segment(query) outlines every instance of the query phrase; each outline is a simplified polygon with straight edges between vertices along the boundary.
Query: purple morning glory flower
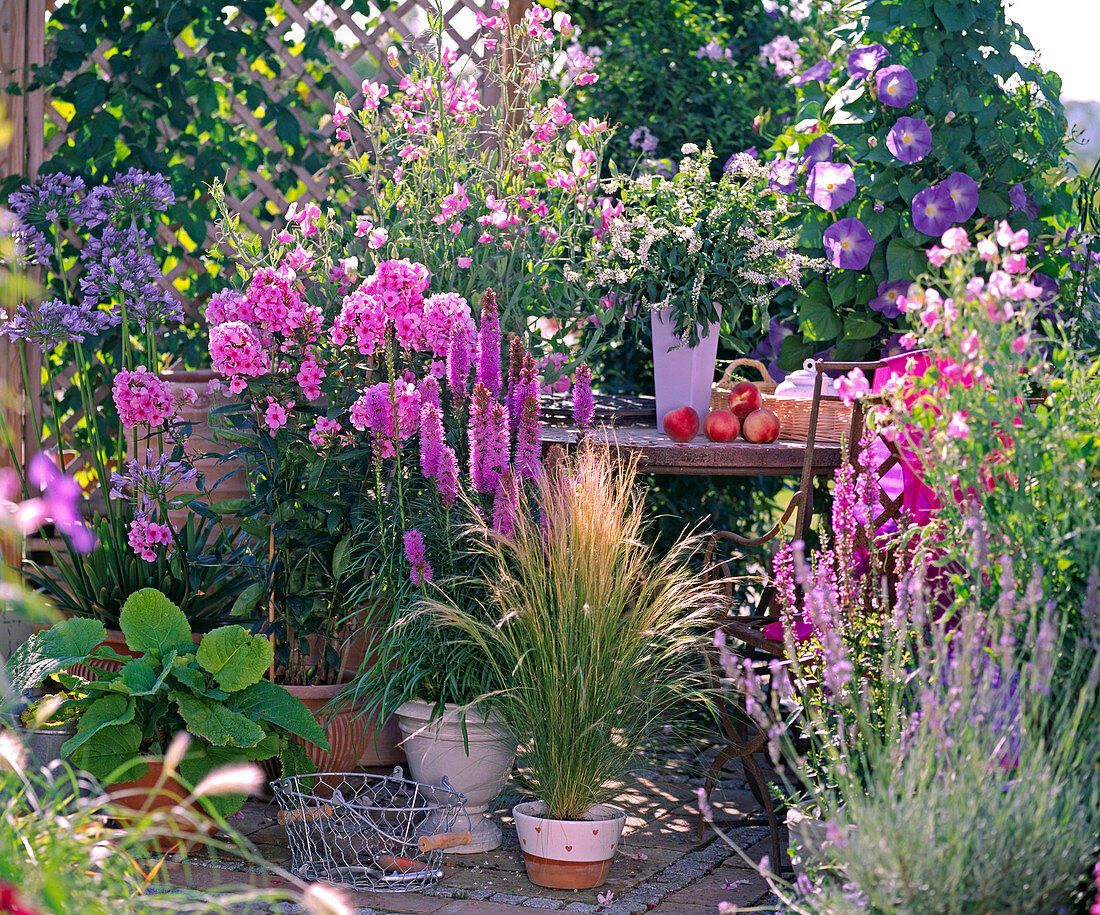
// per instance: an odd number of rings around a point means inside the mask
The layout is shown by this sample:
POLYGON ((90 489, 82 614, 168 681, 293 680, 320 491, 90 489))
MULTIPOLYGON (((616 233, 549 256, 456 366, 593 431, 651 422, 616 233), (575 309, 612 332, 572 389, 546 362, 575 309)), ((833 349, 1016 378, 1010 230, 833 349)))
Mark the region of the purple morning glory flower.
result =
POLYGON ((924 158, 931 149, 931 132, 927 123, 923 119, 904 117, 899 118, 888 134, 886 140, 887 147, 897 159, 906 164, 912 164, 924 158))
POLYGON ((1031 282, 1042 290, 1037 299, 1041 304, 1048 305, 1054 302, 1057 298, 1059 290, 1059 285, 1056 280, 1044 273, 1036 271, 1031 278, 1031 282))
POLYGON ((853 172, 849 165, 822 162, 812 166, 807 181, 807 194, 815 204, 828 211, 833 211, 850 201, 856 195, 856 185, 853 172))
POLYGON ((1038 208, 1032 199, 1027 195, 1023 185, 1017 182, 1010 190, 1010 194, 1011 212, 1023 212, 1028 220, 1034 220, 1038 218, 1038 208))
POLYGON ((76 550, 83 553, 90 552, 96 542, 95 534, 85 523, 80 511, 80 506, 83 500, 79 483, 62 472, 44 453, 40 452, 32 458, 28 471, 28 481, 42 490, 40 499, 31 500, 32 505, 24 504, 23 508, 36 515, 40 521, 52 520, 58 531, 69 539, 76 550))
POLYGON ((857 218, 852 217, 839 220, 825 231, 823 241, 829 261, 836 268, 862 270, 868 264, 875 247, 875 242, 863 223, 857 218))
POLYGON ((880 70, 876 75, 876 87, 879 101, 886 105, 896 108, 904 108, 913 101, 917 93, 917 86, 916 81, 909 70, 901 65, 893 65, 880 70))
POLYGON ((978 184, 974 179, 962 172, 954 172, 941 183, 950 194, 954 208, 953 223, 965 222, 974 214, 978 203, 978 184))
POLYGON ((829 60, 822 58, 815 64, 806 70, 790 79, 788 84, 796 87, 800 87, 812 81, 826 81, 832 72, 832 65, 829 60))
POLYGON ((794 160, 786 159, 781 159, 773 162, 769 165, 769 187, 773 190, 786 194, 796 193, 797 188, 797 177, 798 165, 794 160))
POLYGON ((901 313, 897 303, 898 296, 906 295, 912 283, 908 280, 897 281, 880 283, 878 287, 878 295, 869 301, 868 305, 871 309, 880 313, 885 317, 890 319, 897 318, 901 313))
POLYGON ((955 221, 955 206, 948 188, 944 183, 935 185, 918 192, 913 198, 911 211, 914 225, 923 234, 938 237, 955 221))
POLYGON ((826 133, 818 137, 809 144, 804 152, 799 166, 804 169, 810 169, 817 163, 831 161, 833 151, 839 144, 837 138, 831 134, 826 133))
POLYGON ((853 79, 863 79, 870 76, 878 67, 881 63, 888 59, 891 53, 881 44, 876 43, 869 45, 859 46, 850 52, 847 58, 847 68, 849 76, 853 79))

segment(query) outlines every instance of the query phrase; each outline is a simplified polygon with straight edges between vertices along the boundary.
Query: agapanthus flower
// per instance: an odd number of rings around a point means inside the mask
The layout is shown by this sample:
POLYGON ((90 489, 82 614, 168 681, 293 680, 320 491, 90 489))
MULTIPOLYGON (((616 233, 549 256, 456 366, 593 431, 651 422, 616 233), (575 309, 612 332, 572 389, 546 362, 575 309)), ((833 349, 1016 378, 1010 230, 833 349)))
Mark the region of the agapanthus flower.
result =
POLYGON ((876 297, 871 299, 868 304, 871 309, 880 313, 885 317, 891 319, 899 317, 901 312, 898 302, 899 297, 905 296, 912 284, 910 280, 901 280, 902 281, 884 282, 879 284, 876 297))
POLYGON ((118 321, 117 316, 90 306, 86 303, 72 305, 57 299, 43 301, 19 303, 12 318, 0 326, 0 333, 6 333, 12 341, 20 339, 37 344, 43 353, 65 342, 81 342, 88 336, 95 336, 118 321))
POLYGON ((903 108, 907 106, 915 99, 917 92, 917 85, 915 79, 907 68, 901 65, 891 65, 878 71, 875 76, 878 99, 882 103, 893 108, 903 108))
POLYGON ((470 456, 469 461, 471 480, 474 490, 481 493, 490 494, 495 492, 501 475, 509 462, 510 430, 506 408, 492 397, 485 385, 479 382, 474 386, 468 434, 470 456))
POLYGON ((84 204, 85 183, 82 178, 59 174, 39 175, 33 183, 22 185, 20 189, 9 196, 9 205, 12 211, 24 219, 26 223, 38 225, 54 224, 66 219, 78 225, 82 225, 86 215, 84 204))
POLYGON ((132 226, 125 229, 107 226, 100 234, 89 238, 80 254, 83 270, 79 283, 82 293, 90 302, 124 301, 127 319, 139 321, 144 329, 154 328, 167 321, 182 321, 184 316, 181 304, 172 292, 160 285, 162 274, 156 261, 149 251, 153 242, 144 231, 132 226))
POLYGON ((952 222, 964 222, 970 219, 977 207, 979 192, 978 183, 968 175, 962 172, 954 172, 940 183, 949 193, 952 201, 953 209, 953 215, 952 222))
POLYGON ((433 579, 433 571, 427 559, 423 536, 419 530, 414 529, 406 532, 403 537, 404 555, 410 567, 410 578, 412 583, 419 586, 429 584, 433 579))
POLYGON ((111 472, 110 494, 112 498, 126 498, 135 499, 143 496, 153 500, 167 502, 176 488, 184 483, 194 480, 197 476, 197 468, 179 461, 172 461, 170 455, 163 453, 155 463, 140 463, 135 459, 128 460, 123 466, 123 473, 111 472))
POLYGON ((780 193, 791 194, 797 192, 797 183, 798 163, 791 159, 780 159, 772 162, 768 167, 769 175, 769 188, 780 193))
POLYGON ((133 371, 121 370, 116 374, 113 384, 113 398, 122 424, 129 429, 140 424, 159 426, 175 413, 176 405, 170 385, 142 366, 138 366, 133 371))
POLYGON ((832 69, 832 64, 828 59, 822 58, 815 64, 801 73, 791 78, 788 82, 791 86, 800 87, 812 81, 826 81, 830 76, 832 69))
POLYGON ((848 54, 846 62, 848 74, 853 79, 863 79, 870 76, 881 64, 891 56, 889 52, 882 44, 876 43, 857 47, 848 54))
POLYGON ((810 169, 807 180, 807 195, 821 208, 828 211, 835 210, 852 200, 856 193, 856 185, 852 168, 846 164, 836 164, 829 162, 819 162, 810 169))
POLYGON ((249 325, 237 320, 211 328, 209 335, 209 348, 213 370, 230 377, 230 392, 239 393, 247 387, 244 378, 265 375, 270 369, 269 359, 256 333, 249 325))
POLYGON ((926 235, 938 237, 955 221, 955 207, 950 192, 943 183, 923 189, 914 196, 911 207, 913 222, 916 229, 926 235))
POLYGON ((826 229, 823 240, 828 259, 833 266, 842 269, 862 270, 868 264, 875 247, 875 242, 863 223, 858 218, 850 217, 838 221, 826 229))
POLYGON ((500 392, 502 387, 501 368, 501 339, 495 291, 487 289, 483 295, 481 303, 480 323, 477 340, 476 365, 476 382, 482 385, 495 397, 500 392))
POLYGON ((17 508, 17 522, 23 531, 30 532, 48 521, 53 523, 59 533, 67 537, 78 552, 85 553, 90 552, 96 541, 95 533, 86 525, 80 510, 83 499, 81 487, 73 478, 62 472, 46 454, 39 452, 31 460, 27 474, 28 482, 41 490, 41 495, 25 501, 17 508))
POLYGON ((582 363, 575 369, 572 390, 573 416, 574 422, 579 429, 586 430, 591 426, 594 416, 594 403, 591 384, 591 371, 587 363, 582 363))
POLYGON ((165 212, 168 206, 174 202, 175 195, 167 178, 163 174, 145 172, 132 167, 126 173, 116 174, 110 184, 96 187, 88 194, 86 205, 88 214, 87 223, 92 226, 106 220, 120 225, 131 225, 146 221, 153 212, 165 212))
POLYGON ((30 266, 47 266, 54 253, 54 247, 47 239, 44 233, 37 228, 22 222, 11 214, 0 211, 0 219, 2 223, 0 230, 0 236, 6 235, 10 240, 10 249, 4 251, 0 257, 0 262, 16 269, 25 269, 30 266))
POLYGON ((800 160, 800 168, 807 171, 813 168, 817 163, 826 162, 831 162, 833 152, 839 144, 838 138, 827 132, 813 140, 807 147, 800 160))
POLYGON ((906 164, 912 164, 924 158, 931 149, 931 132, 927 122, 920 118, 903 117, 899 118, 887 135, 886 144, 890 152, 900 161, 906 164))

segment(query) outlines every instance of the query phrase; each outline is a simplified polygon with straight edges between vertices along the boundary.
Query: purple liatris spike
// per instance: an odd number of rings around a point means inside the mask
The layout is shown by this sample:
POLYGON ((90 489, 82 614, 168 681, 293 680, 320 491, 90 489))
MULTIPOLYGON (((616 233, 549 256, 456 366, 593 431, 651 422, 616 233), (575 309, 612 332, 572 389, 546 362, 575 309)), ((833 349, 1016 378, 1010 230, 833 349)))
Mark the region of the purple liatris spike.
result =
POLYGON ((477 346, 476 381, 484 386, 494 396, 500 393, 502 387, 501 370, 501 341, 498 312, 495 292, 491 289, 487 289, 482 297, 480 323, 477 346))
POLYGON ((517 431, 524 400, 523 383, 523 370, 526 360, 526 355, 521 339, 516 335, 510 335, 509 340, 510 347, 508 381, 506 402, 512 429, 517 431))
POLYGON ((423 537, 420 531, 414 529, 405 533, 403 539, 405 557, 410 566, 410 578, 414 585, 423 585, 429 583, 434 579, 432 569, 427 559, 423 537))
POLYGON ((587 363, 581 363, 575 371, 572 391, 574 423, 583 431, 592 425, 594 415, 594 402, 591 387, 591 371, 587 363))
POLYGON ((501 474, 509 462, 509 446, 510 442, 507 411, 504 406, 492 398, 486 386, 478 382, 474 389, 469 428, 470 464, 471 480, 475 491, 488 494, 496 491, 501 474))
POLYGON ((438 410, 442 411, 439 380, 433 375, 426 375, 418 384, 419 395, 421 404, 433 404, 438 410))
POLYGON ((441 415, 438 406, 430 402, 422 404, 420 420, 420 454, 421 468, 426 477, 434 479, 438 476, 442 450, 445 446, 444 433, 441 415))
POLYGON ((470 337, 470 331, 464 326, 460 325, 455 327, 448 344, 447 357, 447 378, 452 397, 457 403, 461 403, 465 400, 467 392, 467 385, 471 364, 471 355, 472 343, 470 337))
POLYGON ((523 404, 517 436, 514 462, 517 474, 523 479, 534 480, 539 476, 541 457, 540 403, 538 396, 528 395, 523 404))
POLYGON ((514 529, 516 514, 519 508, 519 491, 517 478, 511 468, 506 468, 500 478, 498 487, 494 496, 492 525, 495 532, 506 538, 511 537, 514 529))

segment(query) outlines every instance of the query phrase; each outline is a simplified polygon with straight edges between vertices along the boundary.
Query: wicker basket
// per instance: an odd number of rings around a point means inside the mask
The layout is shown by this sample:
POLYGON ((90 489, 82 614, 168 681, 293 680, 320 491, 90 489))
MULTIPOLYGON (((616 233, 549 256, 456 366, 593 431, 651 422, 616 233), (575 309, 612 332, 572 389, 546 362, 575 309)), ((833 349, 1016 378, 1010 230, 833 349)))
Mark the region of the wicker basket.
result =
MULTIPOLYGON (((812 397, 775 397, 776 384, 771 380, 764 365, 757 360, 739 359, 730 363, 720 380, 714 386, 712 392, 711 409, 727 409, 729 393, 735 382, 731 380, 732 373, 739 368, 749 366, 759 373, 762 380, 755 383, 763 395, 763 406, 773 411, 780 420, 780 439, 785 441, 804 442, 808 441, 812 397)), ((852 417, 852 406, 846 406, 835 396, 821 395, 815 439, 817 443, 839 445, 845 441, 850 432, 852 417)))

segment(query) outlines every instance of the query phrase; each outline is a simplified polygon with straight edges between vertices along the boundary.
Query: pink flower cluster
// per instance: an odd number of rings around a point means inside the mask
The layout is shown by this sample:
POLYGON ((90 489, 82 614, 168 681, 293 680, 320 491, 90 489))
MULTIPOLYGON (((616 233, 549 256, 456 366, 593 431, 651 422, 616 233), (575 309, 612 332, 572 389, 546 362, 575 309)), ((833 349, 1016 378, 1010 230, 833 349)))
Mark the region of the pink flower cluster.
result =
POLYGON ((246 386, 245 378, 261 376, 271 369, 269 358, 256 332, 245 321, 235 320, 212 327, 209 336, 209 348, 214 370, 230 377, 229 388, 234 395, 242 392, 246 386))
POLYGON ((331 447, 342 430, 342 424, 337 420, 319 416, 308 435, 309 442, 319 449, 331 447))
POLYGON ((160 380, 143 366, 139 366, 131 372, 124 369, 118 372, 113 383, 113 398, 121 421, 128 429, 140 424, 158 426, 175 414, 176 405, 169 384, 160 380))
POLYGON ((288 265, 277 268, 259 268, 253 276, 246 293, 247 309, 251 314, 241 319, 265 332, 282 335, 286 337, 303 338, 308 342, 315 341, 321 330, 322 314, 318 307, 307 303, 302 299, 295 285, 296 274, 288 265))
POLYGON ((158 547, 163 546, 170 548, 173 543, 173 536, 171 528, 167 525, 152 521, 150 517, 146 515, 137 517, 131 522, 128 538, 128 543, 135 553, 147 562, 155 562, 158 557, 158 547))
POLYGON ((459 493, 459 467, 457 457, 453 449, 446 444, 441 412, 437 404, 426 403, 422 406, 420 426, 420 449, 421 469, 425 476, 435 482, 445 508, 449 509, 454 505, 459 493))
POLYGON ((353 427, 360 431, 370 431, 381 456, 387 458, 395 456, 397 439, 403 442, 418 432, 420 421, 420 394, 416 385, 407 380, 399 380, 392 386, 386 382, 380 382, 365 389, 363 393, 353 404, 350 411, 350 421, 353 427))
POLYGON ((271 396, 267 396, 263 421, 272 435, 279 429, 285 427, 288 422, 288 413, 293 410, 295 404, 292 400, 282 405, 271 396))

